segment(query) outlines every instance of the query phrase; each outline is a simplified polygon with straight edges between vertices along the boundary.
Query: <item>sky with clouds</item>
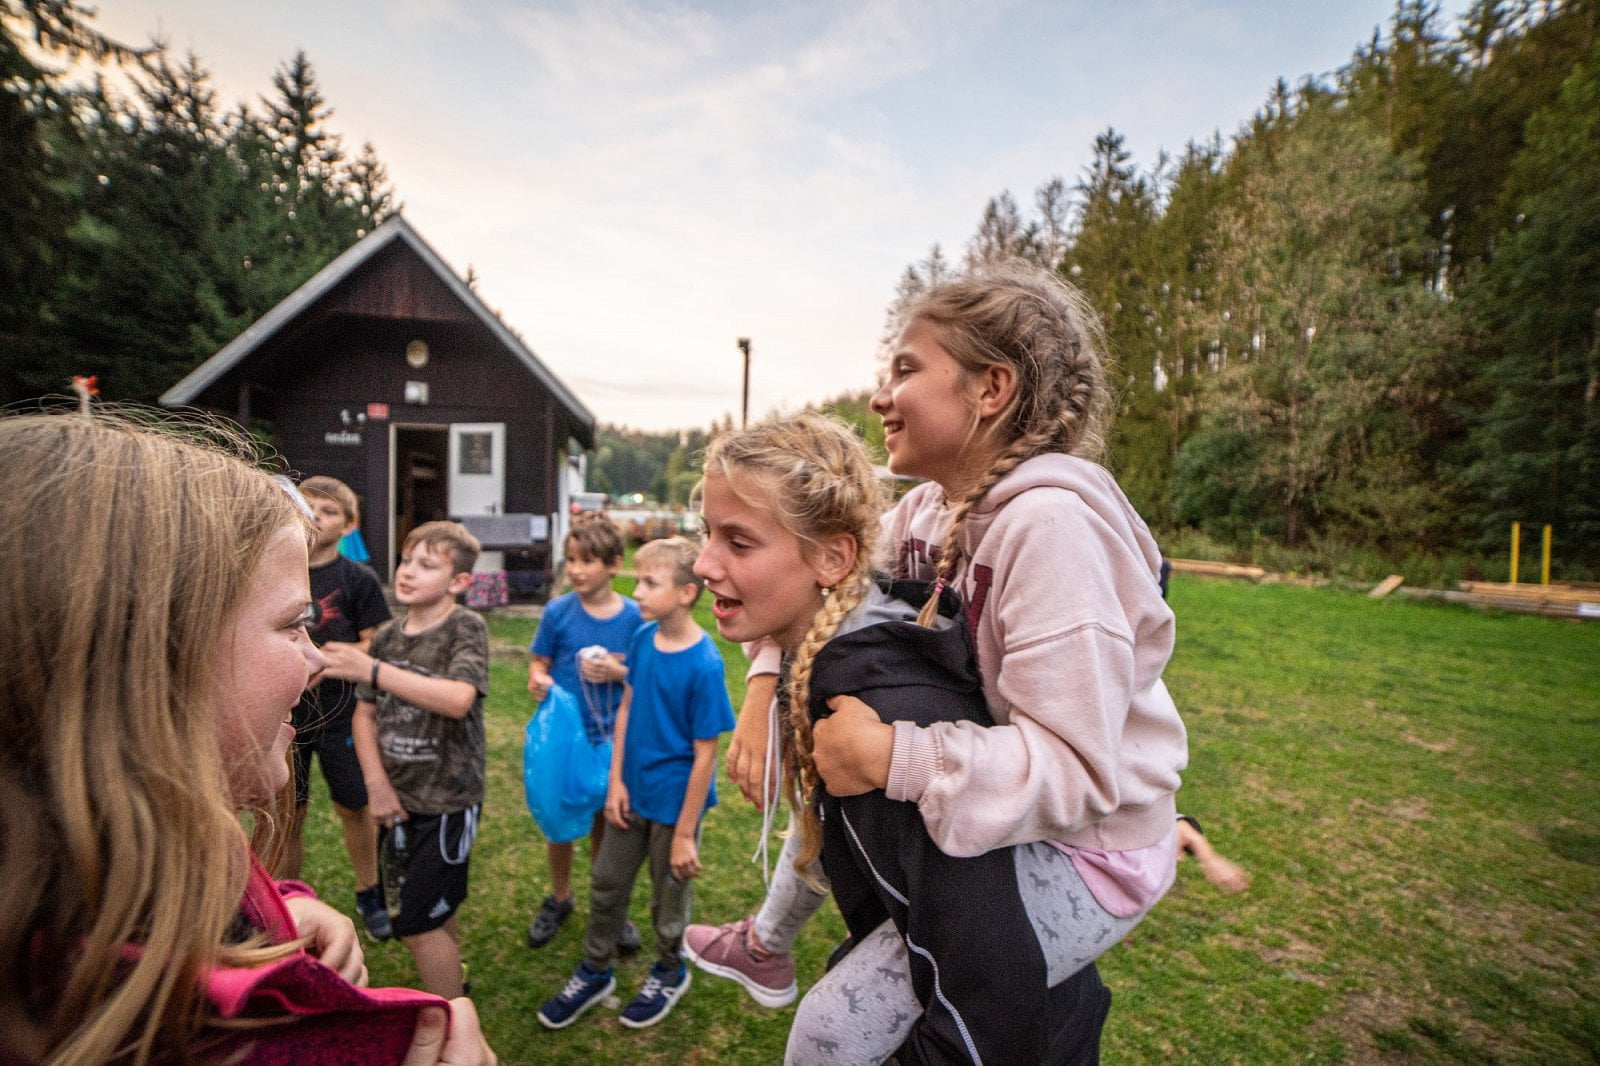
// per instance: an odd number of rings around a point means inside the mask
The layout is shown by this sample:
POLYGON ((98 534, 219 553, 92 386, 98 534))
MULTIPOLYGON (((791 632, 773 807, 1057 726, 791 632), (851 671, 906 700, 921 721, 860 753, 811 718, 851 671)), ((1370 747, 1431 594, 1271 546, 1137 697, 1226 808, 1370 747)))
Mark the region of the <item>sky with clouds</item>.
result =
POLYGON ((266 5, 210 0, 113 0, 100 6, 98 28, 129 42, 159 37, 200 57, 227 105, 267 93, 274 70, 300 48, 310 57, 348 152, 373 142, 410 221, 459 273, 475 269, 481 294, 603 421, 654 429, 702 425, 739 408, 741 363, 736 338, 752 337, 751 415, 790 409, 871 383, 886 308, 901 272, 937 241, 957 259, 989 197, 1008 189, 1025 206, 1043 181, 1081 176, 1094 135, 1110 125, 1123 133, 1140 166, 1215 132, 1231 136, 1264 101, 1274 81, 1335 71, 1393 10, 1393 0, 984 0, 838 0, 676 3, 629 0, 280 0, 266 5))

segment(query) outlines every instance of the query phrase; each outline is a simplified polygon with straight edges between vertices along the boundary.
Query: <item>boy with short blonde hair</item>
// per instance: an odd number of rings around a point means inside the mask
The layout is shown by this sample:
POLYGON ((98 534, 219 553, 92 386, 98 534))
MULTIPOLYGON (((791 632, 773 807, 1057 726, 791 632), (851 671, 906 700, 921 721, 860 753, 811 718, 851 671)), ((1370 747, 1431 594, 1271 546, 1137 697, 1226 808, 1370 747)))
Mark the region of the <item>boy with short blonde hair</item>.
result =
POLYGON ((690 614, 702 586, 691 570, 698 550, 681 537, 642 546, 635 558, 635 597, 647 622, 634 637, 629 650, 629 677, 616 722, 611 777, 605 808, 608 825, 591 870, 590 911, 582 962, 563 990, 540 1007, 538 1018, 548 1028, 564 1028, 615 989, 612 961, 638 871, 648 858, 652 885, 651 909, 659 955, 640 991, 622 1011, 620 1022, 639 1029, 662 1020, 691 982, 680 951, 692 904, 692 880, 701 870, 698 848, 702 815, 716 803, 714 780, 717 739, 734 725, 721 654, 690 614))
POLYGON ((480 544, 466 529, 454 522, 428 522, 414 529, 404 543, 394 585, 396 601, 410 608, 404 617, 383 625, 371 640, 370 655, 353 645, 330 644, 324 649, 332 676, 359 681, 353 725, 354 743, 367 786, 369 814, 387 837, 388 859, 403 866, 403 884, 393 920, 394 931, 412 952, 425 990, 451 999, 464 993, 456 911, 467 896, 469 862, 484 794, 486 748, 482 707, 488 684, 488 636, 483 618, 455 602, 468 586, 480 544))

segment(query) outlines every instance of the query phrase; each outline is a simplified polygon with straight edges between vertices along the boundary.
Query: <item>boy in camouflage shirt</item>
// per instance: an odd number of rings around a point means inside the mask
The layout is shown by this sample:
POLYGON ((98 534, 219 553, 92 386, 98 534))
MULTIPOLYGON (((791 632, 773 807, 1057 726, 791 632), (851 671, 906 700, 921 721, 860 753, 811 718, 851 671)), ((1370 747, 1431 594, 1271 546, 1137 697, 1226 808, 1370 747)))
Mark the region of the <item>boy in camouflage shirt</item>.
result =
POLYGON ((476 539, 456 522, 430 522, 416 528, 405 540, 395 580, 395 600, 410 608, 404 617, 380 626, 366 654, 354 645, 326 644, 329 675, 359 682, 352 731, 368 794, 368 811, 385 837, 379 848, 394 860, 403 849, 403 884, 392 926, 414 957, 424 989, 450 999, 464 993, 456 912, 468 892, 468 862, 484 795, 486 749, 482 706, 488 683, 488 637, 484 620, 455 602, 467 586, 480 548, 476 539))

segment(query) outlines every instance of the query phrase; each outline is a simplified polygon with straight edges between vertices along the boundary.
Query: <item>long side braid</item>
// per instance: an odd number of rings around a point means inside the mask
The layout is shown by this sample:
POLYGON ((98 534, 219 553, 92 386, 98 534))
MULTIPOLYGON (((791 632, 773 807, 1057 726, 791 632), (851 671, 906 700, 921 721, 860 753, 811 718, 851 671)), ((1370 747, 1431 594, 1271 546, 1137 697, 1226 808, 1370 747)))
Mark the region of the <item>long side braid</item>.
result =
MULTIPOLYGON (((1028 458, 1054 450, 1056 434, 1048 429, 1018 437, 1005 448, 979 484, 958 503, 942 543, 935 569, 935 588, 953 587, 960 561, 962 532, 968 516, 990 489, 1028 458)), ((932 626, 937 615, 938 595, 930 595, 918 613, 917 623, 925 627, 932 626)))
MULTIPOLYGON (((1100 322, 1079 291, 1059 276, 1020 264, 1007 264, 977 276, 959 279, 930 289, 905 310, 906 320, 923 319, 937 328, 943 348, 969 373, 1000 364, 1013 370, 1016 387, 1009 405, 990 422, 979 439, 1000 442, 996 458, 974 489, 958 500, 936 564, 936 580, 949 586, 960 568, 962 531, 971 511, 993 486, 1028 458, 1057 451, 1093 460, 1101 455, 1110 402, 1103 357, 1104 337, 1100 322)), ((932 597, 919 614, 919 623, 931 624, 937 612, 937 597, 932 597)))
POLYGON ((816 654, 868 592, 884 494, 864 448, 852 430, 832 418, 811 414, 765 422, 716 438, 708 449, 704 465, 705 476, 726 478, 770 513, 802 543, 804 553, 819 552, 827 539, 843 533, 856 543, 853 568, 813 613, 807 631, 791 653, 781 699, 786 787, 795 803, 803 844, 798 870, 809 883, 806 869, 821 851, 821 827, 813 801, 819 786, 808 705, 810 680, 816 654))
POLYGON ((853 570, 839 585, 818 612, 796 651, 790 668, 788 701, 783 711, 785 729, 791 741, 786 752, 786 767, 791 783, 801 835, 801 847, 794 866, 802 878, 813 883, 808 870, 821 852, 822 830, 814 800, 821 782, 815 766, 812 726, 809 710, 809 683, 816 655, 834 634, 842 622, 865 598, 871 582, 870 560, 859 554, 853 570))

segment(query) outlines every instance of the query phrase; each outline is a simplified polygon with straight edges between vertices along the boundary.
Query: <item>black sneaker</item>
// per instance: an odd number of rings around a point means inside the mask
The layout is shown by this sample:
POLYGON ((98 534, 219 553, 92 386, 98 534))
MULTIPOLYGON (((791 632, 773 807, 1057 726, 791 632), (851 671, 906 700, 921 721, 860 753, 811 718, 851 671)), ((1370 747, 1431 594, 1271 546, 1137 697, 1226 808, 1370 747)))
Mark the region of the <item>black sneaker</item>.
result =
POLYGON ((620 956, 631 956, 638 953, 642 946, 641 934, 634 922, 630 919, 626 921, 615 948, 620 956))
POLYGON ((382 885, 378 884, 356 892, 356 906, 369 935, 378 941, 386 941, 393 937, 393 929, 390 915, 385 905, 382 885))
POLYGON ((527 943, 530 948, 539 948, 549 943, 557 934, 561 926, 573 912, 574 906, 572 899, 558 902, 553 896, 547 896, 528 928, 527 943))

